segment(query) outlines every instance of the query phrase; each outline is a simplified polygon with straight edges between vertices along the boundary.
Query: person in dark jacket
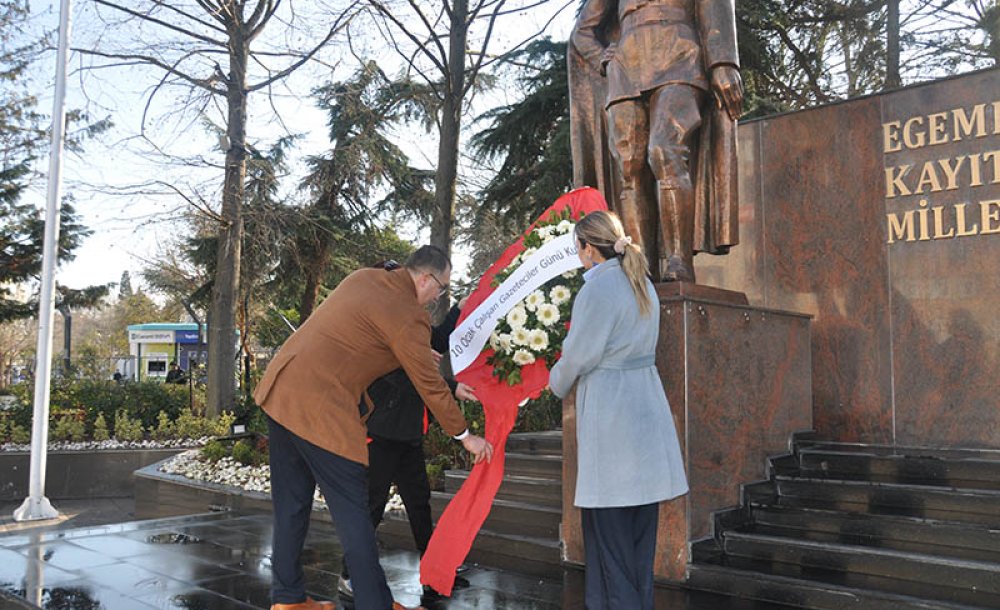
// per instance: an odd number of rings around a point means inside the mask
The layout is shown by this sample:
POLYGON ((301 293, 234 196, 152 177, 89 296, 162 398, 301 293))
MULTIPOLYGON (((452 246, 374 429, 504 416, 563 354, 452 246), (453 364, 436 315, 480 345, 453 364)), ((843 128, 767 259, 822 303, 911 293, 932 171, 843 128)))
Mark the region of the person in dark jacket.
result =
MULTIPOLYGON (((376 529, 382 521, 393 482, 403 502, 416 548, 422 557, 434 530, 430 503, 431 491, 426 469, 423 439, 429 425, 428 412, 421 397, 403 369, 399 368, 378 379, 368 387, 359 407, 362 413, 371 413, 367 421, 369 460, 369 507, 372 524, 376 529)), ((439 325, 432 327, 431 346, 438 358, 449 350, 448 339, 457 324, 464 298, 457 306, 453 307, 439 325)), ((472 387, 446 378, 449 387, 458 400, 477 400, 472 387)), ((348 567, 344 564, 337 591, 345 598, 351 598, 353 594, 348 567)), ((439 595, 431 587, 424 586, 424 598, 436 599, 439 595)), ((456 575, 455 589, 469 586, 467 579, 456 575)), ((379 265, 390 271, 398 265, 393 260, 379 265)))

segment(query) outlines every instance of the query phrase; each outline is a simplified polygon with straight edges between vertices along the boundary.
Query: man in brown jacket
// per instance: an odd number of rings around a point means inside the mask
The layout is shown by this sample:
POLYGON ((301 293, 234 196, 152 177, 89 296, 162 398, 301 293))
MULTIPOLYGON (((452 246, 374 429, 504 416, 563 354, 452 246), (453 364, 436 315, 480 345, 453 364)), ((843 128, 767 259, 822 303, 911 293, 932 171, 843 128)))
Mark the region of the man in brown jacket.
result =
POLYGON ((425 245, 412 254, 403 267, 396 270, 362 269, 348 276, 279 350, 255 391, 254 398, 269 417, 271 477, 274 514, 272 570, 272 610, 316 610, 333 608, 331 602, 315 602, 306 597, 300 555, 308 527, 314 489, 318 483, 329 508, 351 572, 356 610, 397 610, 403 607, 393 601, 378 559, 375 535, 368 510, 366 430, 357 406, 363 391, 376 379, 401 366, 445 431, 461 441, 476 462, 492 457, 492 446, 483 438, 469 433, 463 416, 438 369, 430 348, 430 321, 425 306, 441 297, 450 280, 451 264, 442 249, 425 245))

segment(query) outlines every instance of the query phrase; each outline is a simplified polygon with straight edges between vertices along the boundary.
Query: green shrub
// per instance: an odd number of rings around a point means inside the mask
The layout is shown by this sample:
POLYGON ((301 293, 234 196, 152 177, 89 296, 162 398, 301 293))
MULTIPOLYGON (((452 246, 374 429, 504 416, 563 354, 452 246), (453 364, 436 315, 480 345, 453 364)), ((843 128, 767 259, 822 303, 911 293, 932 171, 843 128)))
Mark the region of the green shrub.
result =
POLYGON ((213 434, 217 436, 225 436, 230 434, 231 425, 236 421, 236 416, 233 412, 227 411, 223 411, 212 423, 213 434))
POLYGON ((214 462, 230 455, 230 450, 226 443, 218 440, 212 440, 204 445, 201 450, 201 455, 210 461, 214 462))
POLYGON ((182 408, 174 423, 174 429, 177 438, 189 438, 196 439, 207 435, 211 435, 212 431, 210 423, 203 417, 195 415, 190 408, 182 408))
POLYGON ((546 389, 537 399, 530 400, 527 404, 519 409, 513 432, 533 432, 554 430, 562 427, 562 400, 546 389))
POLYGON ((6 417, 0 416, 0 443, 6 442, 8 434, 8 426, 7 422, 6 417))
POLYGON ((119 409, 115 414, 114 432, 115 438, 121 441, 139 441, 143 439, 143 423, 139 420, 130 418, 125 409, 119 409))
POLYGON ((98 413, 93 425, 92 439, 95 441, 102 442, 110 439, 110 435, 106 421, 103 413, 98 413))
POLYGON ((31 434, 30 429, 17 423, 12 423, 10 426, 10 442, 18 444, 29 444, 31 441, 31 434))
POLYGON ((246 439, 241 439, 234 444, 232 450, 232 456, 235 461, 245 465, 256 465, 257 458, 253 444, 246 439))
POLYGON ((85 436, 85 426, 83 421, 71 415, 64 415, 56 418, 50 434, 50 440, 55 441, 68 441, 79 442, 84 440, 85 436))
POLYGON ((444 469, 440 464, 430 463, 426 463, 426 471, 431 490, 440 491, 444 491, 444 469))
POLYGON ((174 434, 175 427, 174 425, 165 411, 159 411, 157 418, 157 423, 155 427, 149 427, 150 436, 154 439, 159 440, 164 440, 172 438, 174 434))
MULTIPOLYGON (((53 379, 50 401, 53 412, 63 409, 86 409, 85 423, 92 426, 99 414, 103 414, 106 421, 113 421, 116 412, 124 408, 131 418, 140 420, 143 430, 158 424, 158 415, 162 410, 173 420, 192 403, 199 405, 204 404, 204 388, 195 387, 192 395, 189 386, 149 381, 119 384, 106 380, 70 379, 53 379)), ((13 412, 15 421, 24 426, 31 426, 33 384, 19 384, 11 388, 19 403, 9 412, 13 412)))
MULTIPOLYGON (((424 439, 424 447, 427 458, 432 461, 444 465, 445 469, 466 469, 471 468, 471 457, 460 442, 456 441, 437 425, 431 425, 424 439), (440 458, 436 462, 434 458, 440 458)), ((484 416, 482 407, 479 403, 463 402, 460 404, 471 432, 481 436, 484 429, 484 416)))

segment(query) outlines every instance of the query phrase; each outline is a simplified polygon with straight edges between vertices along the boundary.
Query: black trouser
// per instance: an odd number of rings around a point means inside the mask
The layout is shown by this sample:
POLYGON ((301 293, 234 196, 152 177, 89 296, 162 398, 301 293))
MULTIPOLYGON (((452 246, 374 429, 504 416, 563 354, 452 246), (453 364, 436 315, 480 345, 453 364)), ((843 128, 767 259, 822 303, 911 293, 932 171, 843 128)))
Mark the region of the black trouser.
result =
POLYGON ((585 549, 585 605, 587 610, 653 610, 653 574, 659 505, 654 503, 632 507, 582 509, 582 521, 585 549))
POLYGON ((379 561, 374 529, 370 520, 367 499, 367 479, 364 466, 311 444, 269 418, 269 441, 272 503, 274 508, 274 521, 272 551, 272 603, 298 603, 305 600, 305 585, 300 556, 308 529, 315 487, 318 483, 325 499, 344 552, 344 562, 352 567, 356 610, 389 610, 392 606, 392 597, 379 561))
MULTIPOLYGON (((422 441, 402 441, 373 437, 369 446, 369 463, 368 476, 369 482, 368 499, 372 526, 377 527, 382 521, 391 486, 394 481, 404 504, 416 548, 421 555, 425 552, 433 531, 430 503, 431 492, 426 470, 422 441)), ((345 565, 343 573, 345 578, 351 577, 345 565)))

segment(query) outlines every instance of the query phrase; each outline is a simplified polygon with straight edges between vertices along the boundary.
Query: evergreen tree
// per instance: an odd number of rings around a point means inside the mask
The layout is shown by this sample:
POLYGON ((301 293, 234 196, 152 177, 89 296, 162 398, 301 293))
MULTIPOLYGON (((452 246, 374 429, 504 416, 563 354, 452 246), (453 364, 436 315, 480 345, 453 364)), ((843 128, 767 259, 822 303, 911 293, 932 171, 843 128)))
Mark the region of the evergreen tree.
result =
MULTIPOLYGON (((298 309, 302 322, 307 319, 319 301, 322 286, 331 266, 337 262, 333 254, 335 248, 355 242, 352 247, 358 253, 379 242, 379 232, 371 223, 381 203, 371 196, 381 190, 391 193, 393 199, 412 198, 429 202, 433 198, 421 184, 431 176, 410 168, 408 157, 387 137, 386 132, 405 115, 407 102, 374 62, 366 62, 349 80, 324 86, 317 90, 319 106, 328 113, 328 126, 332 150, 326 155, 313 157, 308 160, 310 171, 302 183, 312 195, 312 203, 305 209, 298 225, 293 251, 295 265, 304 281, 298 309)), ((353 266, 358 256, 350 257, 338 267, 353 266)))
POLYGON ((133 290, 131 285, 130 274, 128 270, 123 271, 119 285, 119 292, 118 299, 122 300, 127 298, 133 294, 133 290))
MULTIPOLYGON (((32 61, 44 47, 44 41, 23 42, 28 14, 27 2, 20 0, 0 0, 0 322, 29 317, 37 313, 38 301, 16 297, 17 287, 39 276, 41 270, 44 232, 44 220, 35 207, 20 200, 33 177, 33 165, 42 151, 46 150, 46 133, 42 126, 44 119, 36 110, 37 100, 24 89, 28 70, 32 61)), ((82 225, 69 200, 63 202, 60 212, 59 262, 71 261, 74 251, 91 232, 82 225)), ((95 286, 80 290, 72 290, 60 287, 57 296, 61 303, 77 308, 92 305, 107 294, 108 286, 95 286)), ((86 127, 83 133, 96 133, 108 127, 105 121, 86 127)), ((71 138, 66 145, 72 148, 78 147, 79 141, 71 138)), ((82 119, 81 113, 71 113, 67 120, 82 119)))

